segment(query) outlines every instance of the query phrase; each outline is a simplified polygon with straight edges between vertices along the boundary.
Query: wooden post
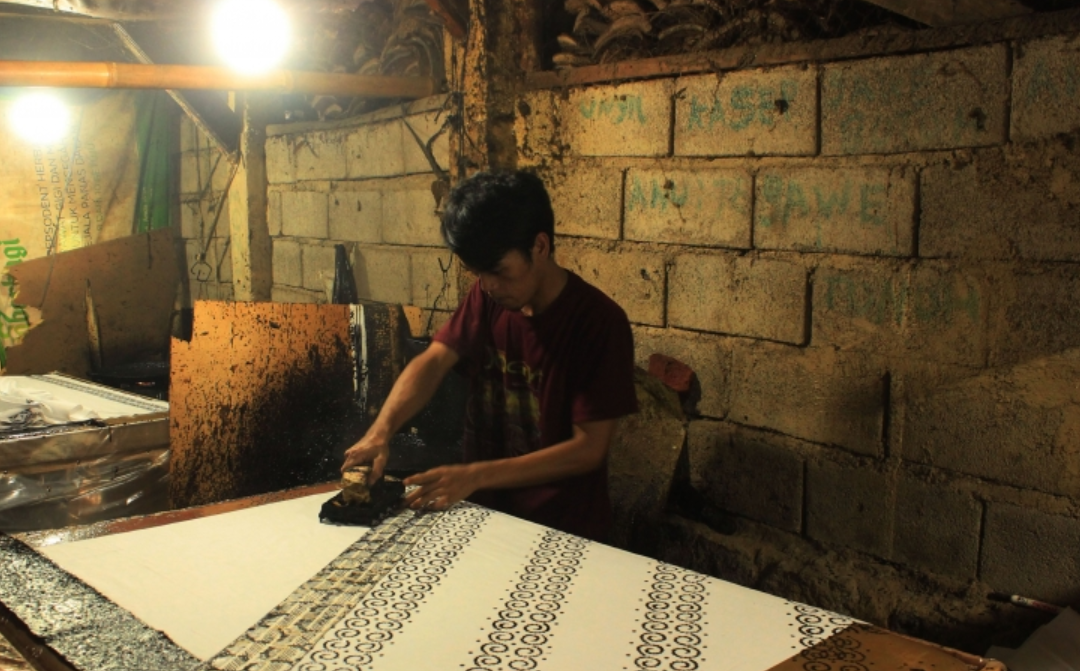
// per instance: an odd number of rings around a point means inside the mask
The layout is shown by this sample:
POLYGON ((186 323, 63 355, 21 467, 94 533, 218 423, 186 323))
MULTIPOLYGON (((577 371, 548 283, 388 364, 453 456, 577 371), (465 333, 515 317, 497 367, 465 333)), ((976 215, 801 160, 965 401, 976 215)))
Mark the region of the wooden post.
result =
POLYGON ((228 193, 228 203, 230 222, 230 246, 234 300, 239 301, 271 301, 272 273, 272 253, 267 212, 267 182, 265 148, 266 133, 265 102, 262 96, 254 94, 233 94, 234 108, 243 117, 243 129, 240 142, 240 163, 228 193))

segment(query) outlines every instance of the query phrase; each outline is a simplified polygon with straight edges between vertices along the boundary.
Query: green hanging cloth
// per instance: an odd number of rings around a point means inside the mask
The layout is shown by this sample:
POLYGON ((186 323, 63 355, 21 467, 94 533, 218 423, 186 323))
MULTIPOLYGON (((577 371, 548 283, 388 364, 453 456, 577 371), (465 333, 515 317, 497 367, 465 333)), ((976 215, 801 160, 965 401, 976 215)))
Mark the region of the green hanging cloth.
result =
POLYGON ((136 100, 137 112, 136 132, 137 152, 140 162, 140 174, 133 234, 140 234, 171 226, 173 209, 169 200, 172 192, 173 170, 170 154, 173 138, 172 118, 169 107, 171 101, 165 91, 139 92, 136 100))

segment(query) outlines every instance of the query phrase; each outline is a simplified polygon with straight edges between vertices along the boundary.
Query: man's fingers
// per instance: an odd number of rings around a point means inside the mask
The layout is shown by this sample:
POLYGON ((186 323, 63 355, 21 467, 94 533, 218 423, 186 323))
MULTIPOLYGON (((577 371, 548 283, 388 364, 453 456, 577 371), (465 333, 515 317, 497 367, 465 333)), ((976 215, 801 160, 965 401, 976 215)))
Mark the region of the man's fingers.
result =
POLYGON ((382 452, 373 459, 372 468, 368 477, 368 485, 373 486, 383 476, 383 472, 386 464, 387 458, 382 452))
POLYGON ((403 481, 405 485, 419 485, 421 486, 430 484, 440 479, 441 475, 435 468, 421 473, 415 474, 407 478, 403 481))

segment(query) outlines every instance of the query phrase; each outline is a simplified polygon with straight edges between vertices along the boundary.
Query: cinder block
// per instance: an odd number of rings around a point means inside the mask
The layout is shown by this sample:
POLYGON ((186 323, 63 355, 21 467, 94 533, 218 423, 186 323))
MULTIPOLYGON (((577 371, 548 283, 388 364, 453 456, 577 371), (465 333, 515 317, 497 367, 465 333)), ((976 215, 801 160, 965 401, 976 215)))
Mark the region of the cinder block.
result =
POLYGON ((272 254, 273 276, 273 285, 300 287, 303 283, 303 276, 301 262, 301 244, 297 241, 278 238, 273 240, 272 254))
POLYGON ((816 540, 846 547, 886 558, 891 556, 891 530, 893 526, 893 511, 890 490, 886 476, 869 465, 854 467, 844 466, 827 461, 811 461, 807 469, 806 526, 808 535, 816 540))
MULTIPOLYGON (((449 171, 450 162, 449 138, 451 131, 450 127, 443 128, 451 111, 447 109, 433 111, 422 114, 405 117, 402 122, 410 125, 425 145, 430 141, 433 158, 442 170, 449 171)), ((409 129, 403 126, 404 172, 409 174, 434 172, 430 163, 409 129)))
POLYGON ((295 181, 344 179, 347 174, 345 137, 343 132, 313 131, 294 137, 295 181))
POLYGON ((216 239, 213 245, 216 254, 215 275, 218 282, 226 284, 231 284, 232 280, 232 249, 229 239, 216 239))
POLYGON ((1071 265, 1008 267, 998 269, 992 281, 993 298, 997 306, 991 313, 989 331, 989 361, 991 365, 1003 365, 1059 353, 1080 346, 1080 277, 1080 267, 1071 265))
POLYGON ((982 550, 981 580, 997 590, 1024 595, 1054 603, 1068 604, 1076 600, 1080 582, 1080 520, 1072 517, 1053 515, 1011 505, 990 503, 988 507, 985 537, 982 550))
POLYGON ((620 238, 623 177, 622 169, 581 162, 562 164, 559 169, 545 172, 543 176, 551 199, 556 221, 556 235, 568 235, 599 238, 616 239, 620 238))
POLYGON ((439 219, 435 212, 436 202, 431 190, 431 183, 434 178, 430 175, 417 175, 412 177, 395 180, 389 180, 382 185, 382 212, 381 235, 383 242, 394 244, 443 247, 444 243, 440 230, 439 219))
POLYGON ((970 493, 958 491, 943 483, 933 484, 909 476, 901 478, 897 492, 893 559, 909 566, 916 566, 930 572, 962 579, 976 578, 981 528, 982 506, 970 493))
POLYGON ((562 104, 562 120, 565 140, 571 152, 583 156, 663 156, 669 153, 670 112, 674 90, 674 80, 663 79, 628 84, 591 87, 572 91, 566 103, 562 104))
POLYGON ((902 333, 903 321, 909 287, 908 270, 893 263, 853 259, 836 259, 838 266, 820 265, 815 272, 813 283, 811 343, 815 346, 874 352, 894 352, 906 348, 902 333))
POLYGON ((677 359, 690 366, 694 372, 697 384, 691 387, 690 398, 700 414, 707 417, 722 418, 728 414, 731 386, 731 350, 727 339, 712 335, 692 333, 677 330, 635 327, 634 332, 636 365, 645 368, 652 353, 660 353, 677 359))
POLYGON ((315 292, 288 286, 282 286, 274 285, 271 291, 271 299, 273 302, 288 303, 327 303, 325 292, 315 292))
POLYGON ((520 167, 533 166, 544 163, 547 158, 558 152, 558 114, 555 102, 555 93, 550 90, 526 92, 519 97, 516 104, 514 130, 518 145, 518 158, 520 167))
POLYGON ((268 136, 265 145, 267 179, 270 184, 290 184, 296 182, 295 173, 292 142, 291 136, 286 135, 268 136))
POLYGON ((665 263, 661 254, 636 250, 610 249, 565 240, 557 246, 557 257, 558 262, 604 292, 624 309, 630 321, 635 323, 661 326, 664 322, 665 263))
POLYGON ((757 176, 753 243, 759 248, 807 251, 835 251, 879 255, 908 256, 914 254, 915 192, 915 171, 905 168, 865 168, 768 169, 757 176))
POLYGON ((222 191, 231 166, 223 157, 219 158, 219 152, 212 148, 205 148, 199 151, 193 151, 182 154, 180 163, 181 177, 181 194, 200 195, 215 190, 222 191))
POLYGON ((282 235, 282 222, 281 191, 269 191, 267 195, 267 216, 269 233, 273 238, 282 235))
POLYGON ((453 254, 448 250, 415 249, 410 251, 411 263, 411 304, 426 308, 455 309, 459 302, 457 276, 453 263, 453 254))
POLYGON ((210 236, 216 237, 228 235, 229 229, 229 213, 227 203, 225 203, 216 230, 211 231, 217 204, 224 194, 208 194, 207 198, 200 200, 194 195, 186 195, 181 197, 180 211, 181 225, 181 237, 188 239, 204 239, 210 236))
POLYGON ((335 250, 333 246, 313 244, 301 244, 302 267, 303 271, 302 284, 303 288, 315 291, 326 291, 331 289, 335 272, 335 250))
POLYGON ((349 179, 356 179, 372 177, 396 176, 404 174, 405 166, 404 158, 403 127, 400 120, 386 122, 358 127, 349 134, 346 141, 347 161, 347 174, 349 179))
POLYGON ((669 320, 672 326, 800 344, 806 343, 807 272, 804 267, 779 260, 737 256, 733 254, 685 254, 677 257, 670 272, 668 302, 669 320))
POLYGON ((752 431, 724 423, 708 421, 694 421, 689 426, 688 449, 691 484, 721 509, 793 532, 801 532, 804 468, 801 456, 784 444, 783 439, 771 434, 752 431))
POLYGON ((343 182, 336 183, 328 198, 329 218, 329 238, 333 240, 373 243, 381 242, 382 206, 382 195, 380 191, 372 189, 370 181, 357 183, 343 182))
POLYGON ((757 70, 679 78, 678 85, 684 91, 675 100, 675 154, 686 156, 785 155, 814 155, 817 147, 817 69, 800 66, 757 70))
POLYGON ((731 419, 742 424, 770 429, 809 441, 840 446, 859 453, 875 456, 883 455, 883 433, 886 383, 883 371, 861 356, 828 350, 808 349, 742 341, 735 346, 733 359, 731 419))
MULTIPOLYGON (((1080 451, 1075 436, 1076 426, 1080 426, 1080 408, 1075 401, 1075 381, 1080 373, 1080 356, 1072 352, 1019 365, 1006 370, 993 369, 978 376, 939 387, 904 393, 902 419, 900 423, 903 457, 908 460, 1021 487, 1074 497, 1080 495, 1080 474, 1075 467, 1080 451)), ((905 389, 909 386, 902 377, 899 385, 905 389)))
POLYGON ((396 304, 409 304, 411 299, 410 262, 410 251, 400 248, 377 246, 361 246, 355 253, 352 260, 359 297, 363 299, 396 304))
POLYGON ((314 191, 282 191, 281 196, 282 218, 282 235, 289 236, 323 239, 327 238, 328 232, 328 206, 327 193, 314 191))
POLYGON ((751 176, 743 170, 689 170, 633 169, 627 173, 625 200, 625 238, 635 240, 695 245, 743 248, 751 247, 751 176))
POLYGON ((911 282, 907 300, 904 334, 907 347, 922 357, 943 362, 974 366, 984 365, 987 359, 988 340, 986 326, 989 298, 986 282, 979 274, 932 262, 924 262, 915 266, 910 276, 911 282))
POLYGON ((1080 39, 1075 34, 1047 38, 1022 44, 1014 51, 1011 135, 1014 142, 1069 132, 1080 127, 1080 108, 1074 103, 1080 95, 1080 39))
POLYGON ((988 299, 985 279, 979 275, 934 262, 924 262, 914 266, 836 259, 836 265, 819 266, 814 277, 812 343, 816 346, 827 346, 871 352, 905 352, 925 360, 980 367, 986 362, 987 336, 985 323, 988 299))
POLYGON ((1080 148, 1061 141, 1053 141, 1034 149, 1018 147, 1006 151, 986 150, 974 152, 968 161, 926 167, 922 173, 919 254, 926 257, 957 257, 979 259, 1016 259, 1080 261, 1080 232, 1076 213, 1080 205, 1080 148))
POLYGON ((196 150, 206 146, 209 141, 198 129, 188 116, 185 115, 181 117, 180 132, 180 148, 181 152, 186 152, 196 150))
POLYGON ((822 154, 877 154, 1000 144, 1005 142, 1008 92, 1008 54, 1006 44, 997 44, 953 51, 842 62, 824 65, 821 110, 822 154))

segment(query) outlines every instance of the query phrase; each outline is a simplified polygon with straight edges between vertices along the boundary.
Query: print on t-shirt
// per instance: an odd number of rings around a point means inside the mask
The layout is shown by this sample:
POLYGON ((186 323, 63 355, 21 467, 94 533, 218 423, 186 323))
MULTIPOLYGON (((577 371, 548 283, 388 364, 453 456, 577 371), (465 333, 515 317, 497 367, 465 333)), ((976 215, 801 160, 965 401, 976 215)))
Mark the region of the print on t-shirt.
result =
POLYGON ((480 451, 495 454, 504 450, 507 455, 515 456, 533 452, 542 446, 540 402, 540 388, 544 371, 532 369, 525 361, 508 361, 506 352, 487 346, 487 361, 483 367, 480 389, 472 396, 466 422, 466 430, 472 432, 472 438, 480 443, 502 436, 505 442, 504 446, 486 445, 480 451))

